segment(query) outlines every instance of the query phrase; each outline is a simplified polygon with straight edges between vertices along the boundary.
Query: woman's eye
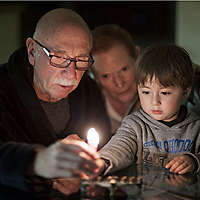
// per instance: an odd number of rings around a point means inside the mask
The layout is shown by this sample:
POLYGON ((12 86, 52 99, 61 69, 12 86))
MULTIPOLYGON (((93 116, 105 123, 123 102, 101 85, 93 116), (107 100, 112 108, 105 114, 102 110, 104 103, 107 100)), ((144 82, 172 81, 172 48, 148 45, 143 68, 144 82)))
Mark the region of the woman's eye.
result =
POLYGON ((126 66, 122 68, 122 71, 127 71, 128 70, 128 66, 126 66))

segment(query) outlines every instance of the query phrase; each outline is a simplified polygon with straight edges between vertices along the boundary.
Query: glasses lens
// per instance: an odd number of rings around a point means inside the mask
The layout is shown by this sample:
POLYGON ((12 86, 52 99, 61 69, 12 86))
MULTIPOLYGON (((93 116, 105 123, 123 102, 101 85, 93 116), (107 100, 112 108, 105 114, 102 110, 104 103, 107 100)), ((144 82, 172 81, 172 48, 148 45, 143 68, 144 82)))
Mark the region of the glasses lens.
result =
POLYGON ((64 68, 68 67, 68 66, 71 62, 75 62, 76 66, 77 69, 79 70, 83 70, 83 71, 88 69, 93 63, 93 59, 92 58, 87 56, 83 57, 77 57, 74 59, 69 59, 71 58, 67 59, 59 56, 52 55, 51 60, 51 64, 56 67, 60 68, 64 68))
POLYGON ((77 60, 76 67, 81 70, 81 69, 84 70, 88 70, 86 69, 90 68, 94 61, 93 60, 91 57, 79 57, 77 60))
POLYGON ((76 63, 76 67, 79 68, 88 68, 89 64, 86 60, 86 62, 81 61, 77 61, 76 63))
POLYGON ((67 60, 65 59, 67 58, 63 58, 58 56, 52 56, 51 58, 51 62, 54 63, 54 64, 60 66, 58 65, 65 66, 66 66, 66 63, 67 65, 69 61, 67 60))

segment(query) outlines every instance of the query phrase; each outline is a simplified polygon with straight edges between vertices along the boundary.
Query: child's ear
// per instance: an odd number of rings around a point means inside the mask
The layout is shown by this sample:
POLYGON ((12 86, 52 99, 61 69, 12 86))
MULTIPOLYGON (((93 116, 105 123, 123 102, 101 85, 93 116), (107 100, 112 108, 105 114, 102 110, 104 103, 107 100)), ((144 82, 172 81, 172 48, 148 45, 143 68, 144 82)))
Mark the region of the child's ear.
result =
POLYGON ((139 56, 140 52, 140 46, 136 45, 138 46, 135 46, 136 56, 137 58, 139 56))
POLYGON ((185 90, 184 90, 183 94, 185 99, 187 99, 189 96, 191 92, 191 89, 193 88, 190 87, 188 88, 185 90))

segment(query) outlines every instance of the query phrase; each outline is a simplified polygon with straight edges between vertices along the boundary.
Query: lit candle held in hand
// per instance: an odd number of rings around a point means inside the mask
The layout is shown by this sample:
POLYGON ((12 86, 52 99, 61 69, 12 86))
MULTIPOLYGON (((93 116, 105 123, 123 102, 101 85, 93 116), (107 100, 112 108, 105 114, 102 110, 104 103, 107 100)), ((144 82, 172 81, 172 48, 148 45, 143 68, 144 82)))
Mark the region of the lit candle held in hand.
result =
POLYGON ((96 152, 98 147, 99 141, 99 135, 95 129, 94 128, 90 128, 87 134, 87 142, 96 152))

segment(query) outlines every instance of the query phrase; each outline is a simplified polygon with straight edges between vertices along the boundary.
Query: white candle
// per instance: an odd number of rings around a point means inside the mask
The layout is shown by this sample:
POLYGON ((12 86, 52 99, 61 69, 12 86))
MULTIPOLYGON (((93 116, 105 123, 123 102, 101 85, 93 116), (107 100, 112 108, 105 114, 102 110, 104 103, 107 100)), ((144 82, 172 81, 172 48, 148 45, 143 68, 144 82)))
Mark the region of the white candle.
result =
POLYGON ((87 136, 87 141, 89 145, 93 148, 94 148, 94 149, 96 152, 98 147, 99 141, 99 135, 95 129, 94 128, 90 128, 88 131, 87 136))

